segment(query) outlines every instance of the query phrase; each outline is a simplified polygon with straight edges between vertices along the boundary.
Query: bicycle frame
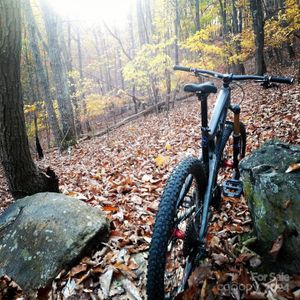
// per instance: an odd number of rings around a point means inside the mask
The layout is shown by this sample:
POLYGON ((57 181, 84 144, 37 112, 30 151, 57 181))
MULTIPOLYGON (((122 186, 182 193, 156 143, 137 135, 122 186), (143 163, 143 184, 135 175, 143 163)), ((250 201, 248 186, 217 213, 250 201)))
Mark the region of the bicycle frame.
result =
POLYGON ((207 230, 209 211, 209 207, 211 202, 213 191, 217 178, 218 168, 220 161, 216 145, 220 143, 223 133, 228 110, 230 106, 231 94, 231 89, 228 83, 224 83, 222 88, 218 95, 211 119, 208 125, 207 108, 207 102, 208 94, 201 93, 197 95, 201 103, 201 120, 202 142, 202 157, 208 177, 207 188, 204 197, 201 225, 199 236, 199 240, 202 241, 207 230))
MULTIPOLYGON (((198 239, 201 243, 203 241, 208 227, 209 209, 213 193, 213 189, 216 183, 220 160, 220 153, 218 153, 219 149, 217 147, 220 143, 223 133, 228 110, 231 104, 231 90, 229 83, 223 82, 223 86, 218 94, 210 122, 208 124, 208 108, 207 103, 209 94, 197 93, 197 96, 201 104, 201 125, 202 139, 201 143, 202 149, 202 159, 208 177, 207 188, 205 192, 201 217, 202 215, 200 230, 198 239)), ((192 270, 193 262, 190 261, 186 266, 185 275, 182 282, 184 284, 180 286, 180 292, 184 288, 192 270)), ((184 189, 178 200, 182 201, 186 193, 184 189)), ((193 179, 190 177, 186 187, 187 191, 188 190, 193 179)), ((238 154, 237 151, 240 149, 234 149, 234 155, 236 161, 238 154)), ((239 122, 239 118, 235 118, 235 122, 239 122)), ((239 106, 236 112, 239 114, 239 106)), ((239 139, 233 142, 238 143, 239 139)), ((235 165, 237 168, 237 161, 235 165)), ((201 248, 205 249, 205 247, 201 247, 201 248)))
MULTIPOLYGON (((167 215, 173 218, 166 219, 163 214, 159 215, 159 225, 164 224, 164 229, 169 230, 169 226, 172 226, 171 237, 171 241, 178 239, 185 240, 185 234, 190 234, 186 228, 184 233, 178 226, 182 221, 186 221, 186 227, 190 225, 196 225, 195 230, 198 236, 198 242, 191 236, 193 244, 185 246, 191 247, 188 254, 184 256, 187 260, 181 265, 184 267, 182 282, 172 290, 172 295, 177 295, 187 287, 189 277, 194 268, 204 256, 205 252, 205 237, 208 229, 208 225, 210 210, 210 206, 214 196, 214 188, 217 187, 217 177, 224 148, 227 142, 229 136, 233 131, 233 162, 230 166, 234 168, 233 178, 227 181, 239 182, 238 161, 240 150, 240 134, 241 126, 239 118, 240 113, 240 109, 239 105, 231 105, 231 91, 230 84, 234 81, 239 81, 252 80, 259 81, 265 88, 269 88, 271 82, 289 84, 293 84, 293 78, 278 77, 270 76, 223 74, 217 72, 182 66, 174 66, 174 70, 183 71, 193 73, 196 77, 207 76, 223 80, 223 85, 218 94, 216 103, 211 117, 208 121, 208 97, 210 93, 215 93, 216 89, 210 84, 194 84, 186 85, 184 91, 189 92, 196 93, 201 105, 201 126, 202 138, 201 142, 202 154, 199 164, 203 162, 206 175, 203 170, 198 164, 199 171, 203 175, 201 178, 207 177, 207 182, 203 182, 201 197, 204 194, 203 198, 198 201, 197 197, 198 193, 188 195, 193 181, 193 173, 188 169, 183 169, 189 173, 184 182, 180 181, 180 194, 171 197, 171 201, 178 201, 174 206, 178 210, 182 204, 183 208, 188 208, 183 215, 176 216, 177 211, 167 215), (227 117, 228 109, 234 113, 234 120, 233 125, 226 121, 227 117), (184 198, 187 196, 193 200, 192 205, 187 207, 183 205, 184 198), (206 186, 205 192, 204 185, 206 186)), ((151 291, 156 288, 153 283, 160 285, 159 295, 162 296, 164 277, 160 277, 156 281, 157 272, 152 272, 151 291)), ((170 250, 158 246, 161 241, 161 235, 160 231, 156 231, 156 244, 151 244, 157 250, 162 250, 166 253, 170 250)), ((157 259, 157 253, 153 249, 152 256, 152 263, 154 267, 161 266, 159 264, 166 261, 157 259)), ((223 195, 226 189, 236 186, 224 183, 223 195)), ((243 138, 243 156, 245 148, 245 135, 243 138)), ((169 246, 169 241, 165 236, 164 242, 169 246)), ((233 192, 226 194, 236 196, 233 192)), ((168 201, 168 207, 172 207, 168 201)))

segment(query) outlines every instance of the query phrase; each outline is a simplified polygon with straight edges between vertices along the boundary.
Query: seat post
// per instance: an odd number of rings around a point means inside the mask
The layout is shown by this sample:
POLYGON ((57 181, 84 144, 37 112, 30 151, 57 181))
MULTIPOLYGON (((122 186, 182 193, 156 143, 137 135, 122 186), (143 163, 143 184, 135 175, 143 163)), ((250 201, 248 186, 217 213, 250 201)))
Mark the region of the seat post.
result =
POLYGON ((209 156, 209 152, 208 148, 209 144, 209 136, 208 117, 208 108, 207 101, 209 93, 197 92, 197 97, 201 104, 201 122, 202 142, 201 140, 202 154, 203 160, 206 166, 208 167, 209 156))

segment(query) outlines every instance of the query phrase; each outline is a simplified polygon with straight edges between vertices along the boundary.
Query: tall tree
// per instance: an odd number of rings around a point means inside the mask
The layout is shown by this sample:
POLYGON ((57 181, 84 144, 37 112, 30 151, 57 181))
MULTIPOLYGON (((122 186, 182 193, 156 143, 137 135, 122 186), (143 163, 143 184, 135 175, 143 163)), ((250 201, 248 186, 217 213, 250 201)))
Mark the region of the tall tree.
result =
POLYGON ((0 0, 0 108, 0 157, 8 182, 10 190, 13 196, 17 198, 43 191, 54 191, 58 192, 58 181, 53 171, 49 172, 49 176, 37 169, 30 155, 28 140, 25 128, 25 121, 23 107, 23 102, 21 97, 20 78, 21 29, 20 0, 0 0))
POLYGON ((199 31, 200 29, 200 5, 199 0, 195 0, 195 15, 196 21, 195 19, 196 23, 196 30, 199 31))
POLYGON ((55 84, 57 100, 60 114, 60 119, 62 124, 63 138, 63 143, 62 147, 64 148, 67 146, 76 142, 76 134, 73 110, 69 89, 67 72, 65 63, 64 63, 61 51, 61 45, 59 37, 59 26, 58 17, 55 13, 50 5, 48 0, 40 0, 47 35, 48 43, 48 51, 50 60, 50 64, 52 72, 52 76, 55 84))
POLYGON ((53 105, 51 93, 49 83, 47 76, 47 72, 44 67, 41 54, 38 43, 37 30, 37 25, 35 21, 30 2, 30 0, 23 0, 23 9, 28 32, 29 44, 31 49, 34 65, 36 72, 38 82, 40 87, 42 91, 43 99, 44 100, 49 122, 55 141, 56 145, 59 146, 62 140, 62 135, 57 118, 53 105))
POLYGON ((219 0, 220 8, 220 13, 222 20, 222 30, 223 38, 226 42, 228 36, 228 32, 227 15, 227 0, 219 0))
MULTIPOLYGON (((84 79, 83 70, 82 56, 82 52, 81 37, 80 30, 78 27, 77 32, 77 37, 76 42, 77 40, 78 61, 79 67, 80 80, 81 90, 83 87, 83 83, 84 79)), ((87 111, 87 107, 85 98, 85 94, 84 91, 81 95, 81 101, 83 109, 84 116, 85 118, 85 123, 87 131, 90 132, 91 130, 91 129, 88 118, 87 111)), ((68 55, 71 55, 71 51, 70 54, 68 55)))
POLYGON ((73 66, 72 51, 71 46, 72 42, 71 31, 71 24, 72 23, 68 22, 67 26, 67 46, 65 45, 65 41, 66 40, 62 39, 63 44, 64 56, 67 67, 69 83, 69 90, 72 103, 73 103, 75 115, 75 123, 76 131, 77 135, 81 135, 83 133, 81 124, 80 119, 79 100, 77 94, 77 90, 75 81, 72 72, 73 74, 73 66))
POLYGON ((255 36, 255 40, 256 52, 255 51, 256 64, 255 71, 257 75, 263 75, 266 71, 266 67, 264 57, 264 18, 263 13, 262 0, 251 0, 250 3, 250 7, 253 19, 253 28, 255 36))
POLYGON ((175 0, 175 18, 174 22, 175 32, 175 39, 174 43, 175 53, 175 64, 179 64, 179 48, 178 44, 179 40, 179 33, 180 21, 179 8, 179 4, 178 0, 175 0))
POLYGON ((140 0, 136 2, 137 19, 138 31, 139 37, 139 41, 141 46, 144 44, 149 42, 148 32, 145 23, 145 19, 143 7, 143 2, 144 1, 140 0))
MULTIPOLYGON (((236 5, 236 0, 232 0, 232 32, 234 35, 241 34, 242 30, 242 18, 238 19, 238 11, 236 5)), ((240 61, 238 61, 233 64, 233 73, 240 74, 245 74, 245 69, 243 63, 240 61)), ((239 53, 241 52, 241 48, 240 41, 241 40, 237 39, 233 42, 236 52, 239 53)), ((241 9, 239 12, 242 13, 241 9)))

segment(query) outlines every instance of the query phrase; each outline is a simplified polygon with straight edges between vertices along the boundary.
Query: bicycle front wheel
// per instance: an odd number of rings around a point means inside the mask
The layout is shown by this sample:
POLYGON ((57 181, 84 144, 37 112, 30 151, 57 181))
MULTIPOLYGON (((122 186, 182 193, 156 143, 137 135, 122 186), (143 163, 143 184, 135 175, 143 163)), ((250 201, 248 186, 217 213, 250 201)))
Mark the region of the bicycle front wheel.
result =
POLYGON ((196 243, 197 237, 197 228, 194 228, 194 220, 199 219, 197 227, 199 227, 200 218, 199 213, 201 209, 201 205, 205 191, 206 183, 206 177, 202 163, 199 159, 190 157, 182 161, 173 171, 167 183, 162 196, 155 223, 150 248, 148 262, 147 287, 147 295, 149 300, 172 299, 181 291, 186 287, 183 281, 187 259, 189 254, 196 243))

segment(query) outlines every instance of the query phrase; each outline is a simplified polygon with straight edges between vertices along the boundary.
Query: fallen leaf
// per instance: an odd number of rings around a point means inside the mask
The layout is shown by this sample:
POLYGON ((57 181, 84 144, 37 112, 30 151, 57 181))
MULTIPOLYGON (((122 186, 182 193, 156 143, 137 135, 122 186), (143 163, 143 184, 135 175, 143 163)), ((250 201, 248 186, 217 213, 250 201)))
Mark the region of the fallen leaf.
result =
POLYGON ((244 263, 250 260, 254 255, 255 254, 247 252, 245 253, 241 253, 237 259, 236 258, 236 263, 244 263))
POLYGON ((74 279, 69 278, 69 279, 65 287, 63 288, 62 292, 64 296, 66 299, 70 297, 75 294, 76 283, 74 279))
POLYGON ((142 299, 138 290, 132 282, 127 279, 123 279, 122 282, 122 284, 124 288, 130 295, 134 297, 135 300, 142 300, 142 299))
POLYGON ((276 259, 283 245, 283 236, 282 234, 278 236, 278 237, 274 242, 272 248, 269 252, 273 257, 275 259, 276 259))
POLYGON ((211 266, 206 264, 203 264, 198 267, 193 271, 188 280, 188 283, 190 287, 196 286, 198 287, 200 283, 201 283, 210 276, 211 272, 211 266))
POLYGON ((155 162, 158 167, 161 167, 162 166, 169 161, 169 157, 167 156, 158 155, 155 159, 155 162))
POLYGON ((92 272, 89 270, 88 272, 78 279, 76 283, 78 284, 76 285, 79 285, 88 278, 89 278, 92 272))
POLYGON ((171 143, 166 143, 165 148, 167 150, 171 150, 172 148, 173 147, 169 144, 171 143))
POLYGON ((223 253, 217 254, 218 253, 214 253, 213 252, 212 257, 217 265, 221 265, 229 262, 229 261, 228 257, 224 254, 223 253))
POLYGON ((286 209, 292 204, 292 201, 290 200, 288 200, 283 203, 283 208, 286 209))
POLYGON ((102 209, 103 211, 116 212, 118 211, 118 208, 116 207, 111 206, 107 205, 109 206, 103 206, 102 209))
POLYGON ((152 180, 152 175, 145 174, 144 176, 143 174, 142 181, 145 182, 150 182, 148 181, 152 180))
POLYGON ((113 270, 114 269, 110 268, 102 275, 101 274, 99 281, 100 281, 101 289, 103 293, 105 298, 108 298, 109 294, 110 287, 113 275, 113 270))
POLYGON ((87 270, 87 264, 80 264, 76 266, 71 269, 70 273, 70 277, 72 277, 78 274, 87 270))
POLYGON ((295 171, 300 170, 300 163, 293 163, 295 164, 291 164, 285 172, 286 173, 294 172, 295 171))
POLYGON ((207 299, 207 290, 208 286, 207 279, 205 279, 201 289, 200 298, 200 300, 204 300, 207 299))

